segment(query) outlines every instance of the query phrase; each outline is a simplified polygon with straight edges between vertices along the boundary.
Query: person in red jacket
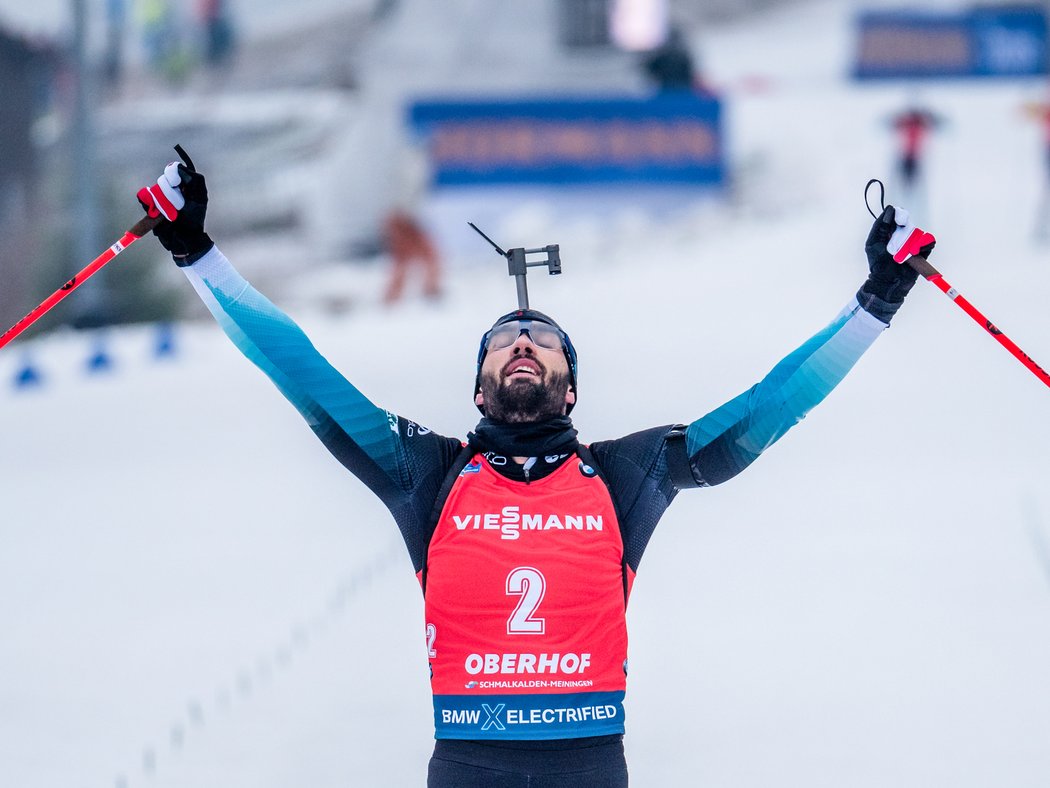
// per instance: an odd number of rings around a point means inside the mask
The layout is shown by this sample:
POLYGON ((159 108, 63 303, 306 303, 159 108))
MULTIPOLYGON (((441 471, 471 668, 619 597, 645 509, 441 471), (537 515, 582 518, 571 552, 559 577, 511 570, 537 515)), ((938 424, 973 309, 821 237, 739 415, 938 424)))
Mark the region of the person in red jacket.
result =
POLYGON ((890 122, 897 135, 898 145, 898 172, 901 179, 902 191, 902 201, 916 208, 922 203, 923 181, 923 164, 929 135, 943 124, 942 119, 927 109, 917 106, 912 106, 893 116, 890 122))

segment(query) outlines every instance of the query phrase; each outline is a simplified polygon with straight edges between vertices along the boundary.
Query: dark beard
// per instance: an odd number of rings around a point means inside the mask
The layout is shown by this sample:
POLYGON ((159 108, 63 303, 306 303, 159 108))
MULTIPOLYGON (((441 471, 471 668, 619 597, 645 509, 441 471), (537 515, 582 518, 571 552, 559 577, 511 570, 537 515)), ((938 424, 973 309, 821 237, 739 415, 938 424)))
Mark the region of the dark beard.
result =
POLYGON ((482 375, 481 388, 484 399, 484 410, 486 418, 507 423, 519 423, 539 421, 563 415, 566 407, 565 397, 568 390, 568 374, 553 373, 547 382, 535 382, 527 380, 516 380, 503 386, 496 375, 482 375))

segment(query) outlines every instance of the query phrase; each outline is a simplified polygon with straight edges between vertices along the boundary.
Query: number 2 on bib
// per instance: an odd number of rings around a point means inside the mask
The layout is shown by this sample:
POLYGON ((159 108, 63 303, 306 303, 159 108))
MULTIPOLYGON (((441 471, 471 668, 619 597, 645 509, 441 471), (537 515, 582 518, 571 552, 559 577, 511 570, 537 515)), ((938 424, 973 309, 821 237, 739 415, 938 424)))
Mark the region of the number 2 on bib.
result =
POLYGON ((537 569, 530 567, 517 567, 508 574, 506 582, 506 594, 512 596, 520 596, 520 600, 507 622, 507 635, 542 635, 545 631, 545 618, 535 616, 545 593, 545 578, 537 569))
POLYGON ((426 633, 427 653, 429 658, 435 658, 437 654, 435 647, 435 643, 437 634, 437 630, 435 625, 427 622, 426 629, 426 633))

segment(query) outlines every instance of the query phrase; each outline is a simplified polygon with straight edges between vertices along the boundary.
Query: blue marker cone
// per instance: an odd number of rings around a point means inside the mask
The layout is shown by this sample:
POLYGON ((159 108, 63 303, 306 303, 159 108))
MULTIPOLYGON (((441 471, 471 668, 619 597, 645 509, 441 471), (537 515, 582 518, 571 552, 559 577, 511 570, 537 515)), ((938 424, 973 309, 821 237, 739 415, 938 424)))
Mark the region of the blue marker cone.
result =
POLYGON ((157 360, 162 359, 173 358, 176 354, 175 332, 173 324, 167 323, 161 323, 157 325, 153 355, 157 360))
POLYGON ((90 374, 99 374, 111 371, 114 365, 113 360, 108 350, 105 337, 100 337, 95 341, 93 350, 86 364, 86 371, 90 374))
POLYGON ((39 370, 33 363, 29 354, 24 354, 21 366, 17 372, 14 379, 14 387, 17 389, 24 389, 43 386, 43 377, 39 370))

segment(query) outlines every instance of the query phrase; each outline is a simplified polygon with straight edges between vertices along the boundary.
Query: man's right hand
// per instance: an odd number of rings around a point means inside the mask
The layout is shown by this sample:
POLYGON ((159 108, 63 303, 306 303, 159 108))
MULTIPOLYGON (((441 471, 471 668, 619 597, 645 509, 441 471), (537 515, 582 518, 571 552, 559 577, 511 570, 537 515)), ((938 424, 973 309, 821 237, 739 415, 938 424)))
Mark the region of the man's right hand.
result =
POLYGON ((162 218, 152 231, 164 248, 170 252, 176 264, 181 267, 191 265, 206 254, 215 245, 204 229, 208 198, 207 188, 204 176, 181 163, 173 163, 168 165, 155 186, 143 188, 137 193, 137 198, 148 215, 162 218))

